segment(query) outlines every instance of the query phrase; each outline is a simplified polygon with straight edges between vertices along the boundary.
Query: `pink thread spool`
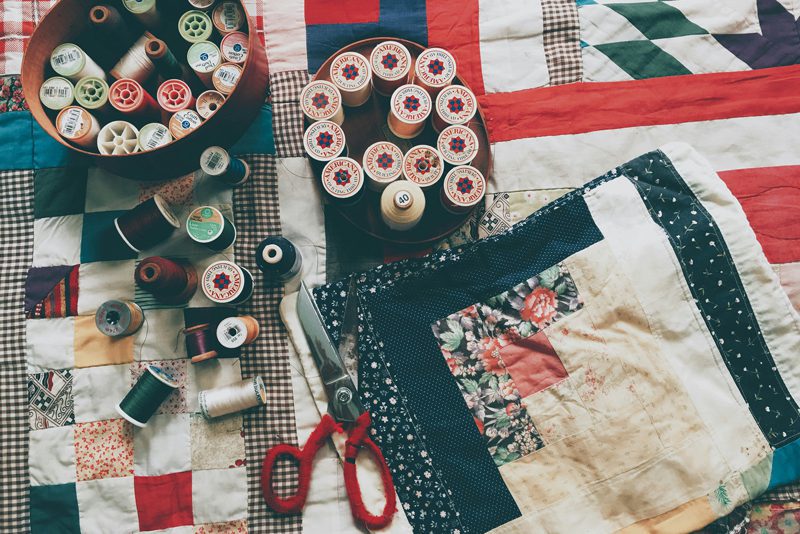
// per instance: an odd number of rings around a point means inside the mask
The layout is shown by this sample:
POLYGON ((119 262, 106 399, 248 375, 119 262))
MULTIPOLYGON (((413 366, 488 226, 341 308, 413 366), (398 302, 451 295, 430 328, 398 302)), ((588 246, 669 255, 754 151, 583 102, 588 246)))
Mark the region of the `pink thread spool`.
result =
POLYGON ((113 83, 109 89, 110 95, 109 100, 113 108, 128 116, 148 120, 152 118, 157 118, 160 114, 158 105, 151 95, 147 93, 139 83, 133 79, 123 78, 113 83))
POLYGON ((195 100, 191 90, 188 85, 184 81, 176 79, 172 79, 164 82, 159 86, 157 93, 158 103, 162 109, 168 113, 173 114, 179 111, 194 107, 195 100))

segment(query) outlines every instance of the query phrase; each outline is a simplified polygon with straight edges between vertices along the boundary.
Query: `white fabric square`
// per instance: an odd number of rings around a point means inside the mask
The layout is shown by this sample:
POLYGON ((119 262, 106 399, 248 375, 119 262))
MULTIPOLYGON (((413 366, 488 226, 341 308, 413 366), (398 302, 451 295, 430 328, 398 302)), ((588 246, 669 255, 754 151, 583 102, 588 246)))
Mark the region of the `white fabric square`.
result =
POLYGON ((183 309, 167 308, 163 309, 145 309, 145 322, 142 327, 137 333, 135 339, 135 350, 134 355, 136 360, 158 360, 181 359, 186 357, 186 352, 184 338, 180 332, 185 327, 183 309))
POLYGON ((228 385, 242 380, 240 361, 238 358, 215 358, 189 366, 186 390, 187 409, 191 412, 199 412, 198 395, 200 391, 228 385))
POLYGON ((29 460, 30 482, 32 486, 62 484, 76 482, 76 475, 74 441, 74 427, 70 426, 56 427, 38 430, 32 430, 29 435, 29 460))
POLYGON ((120 477, 78 482, 76 486, 81 531, 88 533, 109 533, 130 532, 132 524, 138 526, 138 515, 136 507, 133 477, 120 477))
POLYGON ((134 473, 138 476, 155 476, 191 470, 191 453, 190 420, 188 413, 174 415, 170 414, 158 414, 151 417, 146 427, 137 429, 134 434, 134 473))
POLYGON ((196 171, 193 194, 194 196, 194 203, 197 205, 232 205, 233 189, 221 181, 207 175, 201 171, 196 171))
POLYGON ((88 168, 86 201, 85 205, 85 212, 129 210, 140 203, 140 186, 138 182, 120 177, 106 170, 96 166, 88 168))
POLYGON ((76 368, 73 372, 73 390, 75 417, 77 423, 119 418, 116 406, 121 401, 131 388, 131 373, 129 364, 76 368))
POLYGON ((71 368, 75 366, 74 349, 74 317, 45 319, 29 319, 25 321, 26 327, 26 355, 28 371, 34 372, 46 369, 58 369, 71 368))
POLYGON ((79 264, 80 260, 83 218, 82 214, 37 219, 34 222, 34 239, 32 267, 74 265, 79 264))
POLYGON ((96 311, 105 301, 113 299, 126 300, 133 300, 135 287, 134 276, 135 264, 134 260, 126 260, 122 261, 105 261, 80 264, 79 271, 79 280, 80 288, 78 300, 78 315, 93 315, 96 311))
POLYGON ((606 55, 596 48, 592 46, 588 46, 581 50, 583 65, 583 81, 629 81, 633 79, 631 75, 626 72, 606 55))
POLYGON ((596 5, 584 5, 578 9, 580 25, 580 39, 590 45, 640 40, 648 40, 629 20, 612 9, 604 5, 596 5))
MULTIPOLYGON (((757 3, 752 0, 671 0, 669 4, 683 12, 687 19, 713 34, 728 34, 761 33, 761 29, 758 17, 757 3)), ((800 16, 800 7, 795 0, 788 0, 794 4, 793 8, 795 17, 800 16)), ((786 5, 787 0, 778 0, 786 5)))
POLYGON ((667 53, 671 55, 694 74, 704 73, 742 71, 751 70, 750 66, 745 63, 726 48, 710 35, 690 35, 685 36, 653 40, 653 43, 667 53))
POLYGON ((305 5, 304 0, 282 0, 278 2, 261 2, 257 0, 245 0, 244 4, 251 15, 261 14, 263 8, 264 37, 270 60, 270 71, 275 72, 299 70, 304 71, 308 70, 306 43, 305 5))
POLYGON ((247 479, 246 468, 242 468, 192 471, 192 480, 193 511, 195 523, 212 523, 247 518, 247 479), (225 498, 219 498, 224 494, 225 498))

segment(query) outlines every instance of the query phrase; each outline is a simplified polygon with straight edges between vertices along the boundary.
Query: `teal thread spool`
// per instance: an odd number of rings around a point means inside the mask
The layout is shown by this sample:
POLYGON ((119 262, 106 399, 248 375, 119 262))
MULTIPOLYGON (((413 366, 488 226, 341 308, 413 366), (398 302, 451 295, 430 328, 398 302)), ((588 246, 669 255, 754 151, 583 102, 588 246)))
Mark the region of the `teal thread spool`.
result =
POLYGON ((150 419, 155 413, 166 398, 180 386, 176 380, 162 369, 153 365, 148 365, 139 379, 133 387, 117 406, 117 412, 125 419, 134 425, 140 427, 145 427, 150 419))

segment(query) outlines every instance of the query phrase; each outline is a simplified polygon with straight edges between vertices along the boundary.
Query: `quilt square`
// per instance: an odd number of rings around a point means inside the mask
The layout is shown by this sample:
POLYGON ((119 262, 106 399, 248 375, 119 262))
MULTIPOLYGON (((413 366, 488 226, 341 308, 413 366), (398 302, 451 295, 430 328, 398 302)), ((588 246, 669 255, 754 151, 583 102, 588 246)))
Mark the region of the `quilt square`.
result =
POLYGON ((130 477, 133 473, 133 426, 122 418, 88 423, 79 423, 75 425, 75 448, 77 481, 84 481, 107 478, 122 477, 130 477))
POLYGON ((233 469, 211 470, 199 470, 192 472, 192 493, 194 516, 194 523, 216 523, 247 518, 247 471, 245 467, 233 469), (225 499, 218 498, 221 495, 226 495, 225 499))
POLYGON ((36 169, 34 173, 34 215, 36 219, 83 213, 86 193, 87 167, 54 167, 36 169))
POLYGON ((74 343, 75 336, 74 317, 54 319, 32 320, 25 320, 26 332, 26 359, 29 372, 34 372, 55 369, 71 368, 75 366, 74 343))
POLYGON ((137 253, 126 245, 115 228, 114 219, 126 211, 106 211, 104 212, 85 213, 80 250, 80 263, 87 263, 101 261, 111 261, 137 258, 137 253))
POLYGON ((134 354, 137 361, 151 360, 186 359, 186 349, 182 330, 184 329, 183 310, 179 309, 146 309, 145 314, 145 322, 140 330, 134 336, 134 354))
POLYGON ((85 263, 80 266, 80 285, 83 290, 78 301, 78 313, 82 315, 93 315, 96 311, 105 301, 113 299, 126 300, 130 301, 134 299, 134 276, 135 264, 134 260, 125 260, 123 261, 108 261, 85 263))
POLYGON ((567 372, 562 362, 544 332, 539 332, 533 335, 515 342, 499 349, 500 356, 508 372, 513 379, 521 395, 526 397, 557 383, 567 377, 567 372))
POLYGON ((71 265, 80 263, 81 238, 83 229, 84 218, 82 214, 36 219, 34 223, 34 241, 32 267, 71 265))
POLYGON ((137 523, 136 501, 134 491, 134 477, 128 476, 117 478, 109 478, 85 481, 76 483, 80 511, 81 531, 88 533, 115 533, 120 532, 123 525, 128 531, 134 530, 137 523))
MULTIPOLYGON (((134 438, 134 471, 137 476, 155 476, 171 473, 192 470, 191 462, 192 452, 190 437, 190 417, 188 413, 174 415, 170 414, 153 415, 148 422, 147 426, 136 431, 134 438)), ((218 442, 215 447, 223 447, 218 442)))
POLYGON ((79 279, 79 266, 57 266, 34 268, 29 270, 25 285, 25 310, 26 318, 60 318, 78 315, 79 279))
MULTIPOLYGON (((190 471, 150 477, 138 476, 134 477, 135 496, 140 530, 145 531, 163 529, 193 524, 192 481, 194 474, 190 471)), ((218 500, 227 500, 218 498, 225 493, 217 493, 218 500)))
POLYGON ((128 210, 136 206, 139 202, 140 185, 138 181, 126 179, 114 174, 107 170, 97 166, 93 166, 88 169, 87 184, 87 192, 84 211, 88 213, 118 211, 128 210))
POLYGON ((30 526, 32 534, 49 534, 53 532, 80 534, 80 527, 78 503, 75 483, 55 485, 35 486, 30 487, 30 526))
POLYGON ((76 367, 87 367, 129 363, 134 360, 133 350, 134 346, 134 339, 132 335, 120 338, 112 338, 101 333, 96 327, 94 315, 76 316, 74 324, 74 350, 76 367))
POLYGON ((130 365, 112 365, 77 369, 73 370, 73 389, 75 416, 76 421, 80 423, 109 419, 119 418, 116 408, 117 403, 122 400, 131 388, 130 379, 130 365))
POLYGON ((194 413, 191 417, 191 466, 193 470, 219 469, 240 467, 245 465, 245 456, 243 424, 242 417, 238 415, 208 420, 200 414, 194 413))
POLYGON ((27 384, 30 424, 31 429, 42 429, 70 425, 75 422, 73 394, 72 390, 73 376, 69 369, 63 369, 39 373, 29 374, 27 384))
POLYGON ((177 381, 179 385, 178 389, 174 391, 164 400, 156 414, 181 414, 187 412, 187 380, 189 361, 185 360, 156 360, 145 362, 137 362, 131 366, 131 387, 137 381, 148 365, 155 365, 161 368, 172 376, 177 381))
POLYGON ((72 483, 76 482, 76 468, 74 442, 74 427, 57 427, 40 430, 34 430, 29 433, 29 461, 30 483, 34 486, 72 483))
POLYGON ((248 530, 248 524, 246 519, 232 521, 223 523, 203 524, 194 526, 194 534, 247 534, 248 530))

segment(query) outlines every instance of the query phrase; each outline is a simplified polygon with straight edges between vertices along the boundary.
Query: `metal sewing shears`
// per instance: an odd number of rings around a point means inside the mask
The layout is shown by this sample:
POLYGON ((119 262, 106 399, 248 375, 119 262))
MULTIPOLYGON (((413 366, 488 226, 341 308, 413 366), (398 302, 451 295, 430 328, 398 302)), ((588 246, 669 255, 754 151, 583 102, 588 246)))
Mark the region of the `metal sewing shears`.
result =
POLYGON ((274 510, 281 513, 299 513, 304 506, 308 495, 313 460, 319 450, 334 433, 346 433, 344 472, 345 486, 354 518, 370 529, 379 529, 389 525, 396 510, 396 497, 390 471, 380 450, 367 434, 371 423, 369 414, 361 404, 356 387, 343 362, 342 355, 357 350, 358 328, 358 304, 354 277, 350 282, 340 343, 336 348, 325 328, 322 316, 309 288, 302 281, 297 302, 297 313, 328 396, 330 414, 325 414, 302 449, 284 443, 271 448, 265 456, 262 467, 262 491, 266 502, 274 510), (356 462, 358 454, 362 449, 371 454, 379 467, 386 501, 382 514, 377 517, 366 510, 356 472, 356 462), (278 497, 272 485, 273 469, 281 456, 289 456, 295 459, 299 465, 299 485, 296 493, 286 498, 278 497))

